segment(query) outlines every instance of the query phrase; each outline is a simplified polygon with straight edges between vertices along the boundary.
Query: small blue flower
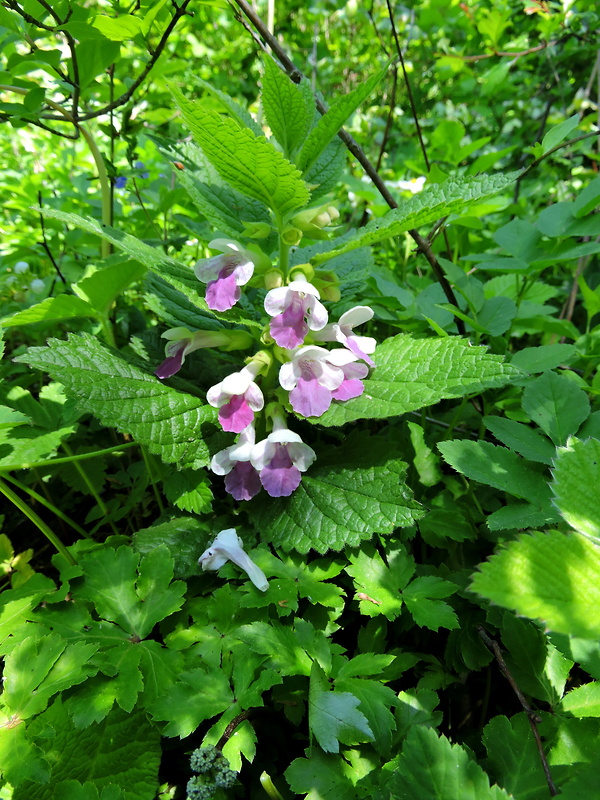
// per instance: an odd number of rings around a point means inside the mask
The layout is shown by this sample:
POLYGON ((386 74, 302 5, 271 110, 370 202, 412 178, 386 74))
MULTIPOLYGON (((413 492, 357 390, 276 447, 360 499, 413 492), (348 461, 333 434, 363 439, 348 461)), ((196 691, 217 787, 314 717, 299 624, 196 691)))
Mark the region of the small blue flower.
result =
POLYGON ((124 176, 118 176, 116 179, 114 184, 116 189, 121 189, 125 188, 126 183, 128 179, 124 176))
POLYGON ((140 177, 143 179, 149 177, 149 172, 145 170, 145 163, 139 160, 133 163, 133 167, 136 169, 141 171, 140 177))

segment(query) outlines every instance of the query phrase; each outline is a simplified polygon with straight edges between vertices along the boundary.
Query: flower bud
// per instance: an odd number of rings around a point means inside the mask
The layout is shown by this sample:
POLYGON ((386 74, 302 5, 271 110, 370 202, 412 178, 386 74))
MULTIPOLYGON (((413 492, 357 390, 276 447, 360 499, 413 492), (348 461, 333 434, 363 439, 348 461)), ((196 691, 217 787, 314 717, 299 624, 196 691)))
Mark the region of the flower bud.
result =
POLYGON ((281 271, 276 269, 274 269, 264 274, 264 287, 268 290, 281 287, 283 284, 283 275, 281 271))
POLYGON ((315 272, 313 266, 309 263, 304 263, 293 267, 291 272, 290 279, 291 281, 300 280, 305 280, 309 282, 313 279, 315 272))
POLYGON ((301 241, 303 234, 299 228, 289 225, 283 231, 281 235, 282 240, 287 244, 293 246, 297 245, 301 241))
POLYGON ((245 229, 243 233, 244 237, 256 239, 266 238, 270 235, 272 228, 270 224, 266 222, 261 222, 249 221, 251 222, 241 221, 245 229))

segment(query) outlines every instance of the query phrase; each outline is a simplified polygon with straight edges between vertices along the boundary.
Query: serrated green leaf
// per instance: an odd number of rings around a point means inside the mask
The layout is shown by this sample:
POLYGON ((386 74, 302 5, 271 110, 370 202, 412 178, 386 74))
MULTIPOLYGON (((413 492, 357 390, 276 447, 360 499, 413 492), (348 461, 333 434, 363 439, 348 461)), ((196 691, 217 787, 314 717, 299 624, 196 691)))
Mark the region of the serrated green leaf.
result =
POLYGON ((600 440, 591 438, 584 442, 572 437, 565 448, 558 448, 553 473, 551 488, 554 494, 554 502, 563 518, 576 530, 591 537, 600 543, 600 505, 598 501, 598 489, 600 485, 600 440))
POLYGON ((335 188, 342 175, 346 163, 347 151, 342 141, 338 137, 328 144, 311 168, 307 172, 304 177, 307 184, 314 187, 311 193, 311 200, 314 202, 335 188))
POLYGON ((96 785, 89 781, 82 784, 79 780, 68 780, 58 783, 56 789, 56 797, 60 797, 63 800, 122 800, 123 796, 122 790, 118 786, 111 784, 104 786, 100 794, 96 785))
POLYGON ((131 284, 141 279, 146 271, 146 266, 136 261, 132 262, 127 261, 108 265, 97 270, 73 285, 73 290, 81 300, 90 304, 96 312, 102 315, 107 314, 112 304, 121 293, 131 284))
POLYGON ((417 228, 427 225, 444 216, 464 211, 473 202, 496 194, 511 185, 517 179, 517 173, 510 173, 506 175, 486 175, 473 178, 451 178, 443 183, 426 186, 423 191, 402 202, 401 207, 390 211, 382 217, 374 219, 343 244, 329 253, 314 256, 311 262, 317 265, 329 259, 360 247, 372 245, 382 240, 396 236, 413 228, 417 228))
POLYGON ((139 557, 124 545, 117 550, 108 548, 91 553, 81 559, 79 564, 84 568, 85 578, 83 585, 74 590, 74 595, 94 604, 100 617, 117 623, 126 631, 140 639, 146 638, 157 623, 181 608, 186 585, 181 581, 172 582, 173 564, 166 547, 162 545, 154 549, 142 558, 137 571, 139 557))
POLYGON ((346 121, 371 93, 384 76, 387 70, 387 66, 377 72, 349 93, 336 99, 329 109, 318 121, 306 139, 295 160, 298 166, 304 174, 308 171, 331 140, 339 131, 346 121))
POLYGON ((490 773, 501 787, 520 800, 546 800, 548 796, 548 786, 534 739, 531 735, 531 725, 524 714, 516 714, 510 720, 503 716, 496 716, 486 726, 483 733, 483 741, 487 750, 490 773))
POLYGON ((14 725, 14 720, 3 713, 0 717, 0 775, 14 786, 30 781, 44 783, 50 778, 50 766, 44 757, 43 750, 28 739, 25 723, 14 725))
POLYGON ((355 787, 356 781, 361 777, 357 772, 354 766, 343 757, 325 753, 317 748, 311 748, 309 758, 298 758, 294 760, 285 772, 285 776, 292 790, 297 793, 306 794, 305 800, 356 800, 357 794, 355 787))
POLYGON ((24 424, 31 424, 32 422, 31 418, 24 414, 12 408, 6 406, 0 405, 0 429, 10 428, 14 428, 24 424))
POLYGON ((407 465, 397 457, 396 450, 385 442, 367 434, 358 434, 347 439, 342 446, 330 448, 319 455, 313 467, 303 475, 299 488, 288 498, 268 498, 260 495, 249 506, 252 519, 263 540, 287 550, 294 549, 304 553, 312 548, 322 553, 330 549, 339 550, 346 546, 356 546, 363 540, 371 538, 374 533, 391 533, 395 528, 410 526, 423 512, 404 482, 407 465))
POLYGON ((149 273, 144 281, 144 285, 147 290, 146 301, 149 308, 157 314, 157 316, 172 327, 186 327, 192 330, 200 329, 205 330, 221 330, 228 325, 215 318, 211 314, 203 312, 195 303, 189 300, 186 296, 156 274, 149 273))
POLYGON ((68 341, 50 340, 47 347, 31 348, 16 360, 47 371, 73 395, 82 410, 94 414, 106 425, 131 434, 167 463, 176 463, 180 468, 205 466, 211 460, 208 445, 216 431, 214 409, 206 405, 198 398, 177 391, 163 384, 153 376, 132 365, 88 334, 71 335, 68 341))
POLYGON ((392 796, 397 800, 415 800, 415 798, 427 798, 427 800, 510 800, 510 796, 498 786, 490 786, 488 776, 460 745, 451 745, 445 736, 438 736, 434 730, 414 725, 408 734, 399 758, 390 764, 395 767, 385 782, 386 797, 392 796))
POLYGON ((405 334, 400 334, 387 340, 377 348, 373 356, 376 366, 370 378, 364 381, 365 391, 359 398, 335 405, 314 421, 327 426, 339 425, 359 419, 397 416, 438 402, 442 399, 455 398, 505 384, 518 377, 521 373, 502 361, 501 357, 487 353, 483 347, 472 347, 456 337, 415 339, 405 334))
POLYGON ((589 539, 578 534, 567 535, 552 530, 549 534, 537 533, 520 537, 479 567, 480 571, 473 576, 472 590, 495 603, 532 619, 541 619, 550 630, 583 638, 597 638, 600 634, 600 548, 589 539))
POLYGON ((315 101, 307 78, 299 84, 294 83, 275 63, 268 55, 264 60, 264 71, 261 97, 266 120, 273 134, 281 146, 286 157, 290 159, 305 140, 311 127, 316 111, 315 101))
POLYGON ((258 621, 251 624, 241 626, 236 631, 236 637, 246 644, 255 652, 269 656, 269 664, 277 671, 284 675, 310 675, 312 661, 299 642, 294 630, 275 622, 267 623, 258 621))
POLYGON ((367 680, 361 677, 342 677, 338 676, 335 680, 335 688, 341 692, 350 694, 360 701, 359 711, 364 715, 373 734, 375 746, 384 757, 389 756, 391 751, 392 735, 396 728, 394 717, 389 709, 399 705, 396 693, 389 688, 374 680, 367 680))
POLYGON ((366 717, 358 708, 360 701, 352 693, 332 691, 325 674, 317 663, 313 662, 310 678, 309 695, 309 728, 324 752, 339 753, 339 744, 355 744, 372 741, 374 737, 366 717))
POLYGON ((582 423, 586 420, 590 413, 590 405, 587 395, 577 384, 565 377, 551 372, 545 372, 526 386, 522 398, 522 407, 528 415, 552 440, 557 445, 565 445, 568 436, 575 434, 582 423))
POLYGON ((595 681, 573 689, 567 693, 562 700, 561 705, 562 711, 577 718, 590 717, 600 717, 600 682, 595 681))
POLYGON ((544 509, 550 502, 550 490, 545 478, 524 460, 508 449, 484 441, 454 440, 439 443, 438 447, 445 461, 458 471, 467 477, 513 495, 527 500, 544 509))
POLYGON ((229 95, 219 90, 210 83, 194 74, 193 81, 206 90, 215 98, 220 102, 224 109, 228 112, 244 127, 250 128, 256 136, 263 136, 264 134, 260 126, 248 111, 229 95))
POLYGON ((435 576, 422 576, 416 578, 402 590, 402 598, 417 625, 428 628, 437 632, 440 627, 454 629, 461 626, 453 609, 440 599, 449 596, 457 591, 458 586, 435 576))
POLYGON ((13 315, 5 318, 0 321, 4 327, 11 327, 43 322, 53 322, 80 317, 96 317, 96 311, 88 302, 73 295, 62 294, 55 297, 48 298, 43 301, 13 315))
POLYGON ((511 503, 496 511, 487 518, 486 523, 490 531, 513 529, 525 530, 555 523, 561 519, 559 515, 551 506, 546 506, 542 509, 535 505, 528 503, 511 503))
POLYGON ((519 351, 513 355, 510 363, 522 370, 532 373, 544 372, 555 368, 562 364, 568 364, 577 356, 577 351, 574 345, 562 344, 554 344, 535 347, 529 347, 519 351))
POLYGON ((310 194, 297 168, 288 161, 263 137, 257 137, 248 128, 242 128, 235 122, 186 99, 179 91, 173 88, 173 94, 184 121, 207 158, 225 181, 240 192, 264 203, 282 217, 307 204, 310 194))
POLYGON ((528 460, 550 465, 557 451, 550 442, 536 431, 526 425, 504 417, 496 416, 487 416, 482 419, 485 426, 501 442, 528 460))
POLYGON ((183 470, 168 476, 163 483, 165 494, 170 503, 182 510, 199 514, 209 512, 213 498, 206 473, 193 470, 183 470))
POLYGON ((226 674, 219 670, 206 671, 202 669, 195 669, 181 674, 180 681, 172 686, 150 706, 150 713, 157 720, 168 722, 164 732, 168 736, 178 736, 182 738, 193 733, 203 721, 210 719, 226 710, 235 699, 226 674))
POLYGON ((354 584, 361 614, 369 616, 385 615, 388 619, 393 620, 400 614, 402 603, 402 591, 406 586, 415 570, 414 560, 401 545, 387 556, 387 565, 372 546, 367 546, 349 557, 350 564, 345 570, 354 580, 354 584))
POLYGON ((96 645, 79 642, 68 644, 55 633, 39 638, 31 636, 25 639, 13 649, 6 661, 4 672, 4 684, 3 701, 8 708, 21 719, 26 719, 40 713, 45 709, 51 697, 62 690, 82 682, 97 669, 87 664, 98 648, 96 645))
POLYGON ((133 546, 136 551, 144 555, 148 554, 158 547, 165 545, 174 561, 174 577, 179 578, 187 578, 199 572, 198 558, 207 547, 210 537, 214 535, 210 525, 192 517, 178 517, 174 519, 136 532, 133 537, 133 546))
POLYGON ((60 701, 55 701, 50 708, 31 723, 30 728, 32 738, 41 736, 47 749, 52 752, 52 770, 50 781, 43 785, 26 782, 15 788, 12 800, 55 800, 63 795, 57 794, 57 787, 67 780, 76 780, 83 784, 88 781, 94 784, 101 793, 102 800, 116 797, 110 792, 104 793, 110 785, 118 786, 122 792, 123 800, 152 800, 156 796, 160 755, 160 736, 157 730, 147 719, 144 711, 134 711, 130 715, 115 708, 103 721, 82 730, 75 728, 60 701))

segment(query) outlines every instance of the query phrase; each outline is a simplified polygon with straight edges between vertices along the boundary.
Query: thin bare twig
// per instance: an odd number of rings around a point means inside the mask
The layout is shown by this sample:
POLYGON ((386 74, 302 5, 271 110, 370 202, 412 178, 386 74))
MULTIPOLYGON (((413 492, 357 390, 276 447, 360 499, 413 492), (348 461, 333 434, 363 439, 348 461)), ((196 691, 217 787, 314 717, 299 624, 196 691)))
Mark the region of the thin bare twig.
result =
MULTIPOLYGON (((40 212, 40 217, 41 229, 43 240, 41 243, 51 262, 57 274, 65 286, 67 282, 61 271, 59 266, 54 257, 47 241, 44 218, 40 212)), ((38 191, 38 202, 40 209, 42 206, 42 192, 38 191)))
MULTIPOLYGON (((233 0, 243 12, 275 54, 284 70, 295 83, 299 83, 304 76, 291 60, 276 38, 270 34, 263 22, 245 0, 233 0)), ((350 134, 342 128, 338 134, 339 138, 343 141, 350 153, 354 155, 376 187, 389 207, 395 209, 398 205, 375 168, 362 149, 350 134)), ((440 284, 448 301, 458 307, 458 302, 450 285, 429 243, 415 228, 407 231, 417 245, 417 251, 423 254, 431 267, 436 279, 440 284)), ((327 106, 317 96, 316 101, 318 110, 323 114, 327 112, 327 106)), ((463 321, 457 318, 456 323, 460 335, 466 335, 466 331, 463 321)))
POLYGON ((501 671, 511 686, 523 708, 529 721, 534 737, 548 786, 551 797, 558 796, 558 791, 553 781, 537 725, 542 721, 538 714, 530 706, 514 679, 503 657, 501 649, 498 643, 488 635, 483 626, 479 625, 477 628, 478 633, 482 640, 495 657, 501 671))

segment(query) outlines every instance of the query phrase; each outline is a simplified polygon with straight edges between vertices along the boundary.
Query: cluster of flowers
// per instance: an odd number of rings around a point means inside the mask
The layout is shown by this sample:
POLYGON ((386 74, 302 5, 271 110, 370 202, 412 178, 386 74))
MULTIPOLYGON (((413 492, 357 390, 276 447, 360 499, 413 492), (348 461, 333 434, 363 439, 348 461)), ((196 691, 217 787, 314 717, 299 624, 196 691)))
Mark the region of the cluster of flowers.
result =
MULTIPOLYGON (((364 390, 362 380, 375 365, 369 354, 374 352, 377 343, 373 338, 354 335, 353 328, 373 318, 373 311, 365 306, 358 306, 344 313, 337 323, 329 323, 327 311, 321 302, 319 290, 306 278, 312 268, 306 266, 292 268, 289 285, 283 285, 283 276, 275 270, 265 274, 262 285, 276 284, 266 294, 263 307, 271 319, 262 337, 265 348, 246 360, 245 366, 208 390, 207 401, 219 411, 218 417, 223 430, 239 434, 236 443, 216 454, 211 461, 212 472, 225 476, 225 489, 237 500, 249 500, 263 488, 273 497, 289 496, 300 484, 301 476, 315 460, 315 452, 287 427, 284 407, 288 402, 296 413, 305 417, 320 417, 334 401, 343 401, 360 396, 364 390), (256 442, 255 415, 263 410, 271 431, 262 441, 256 442), (266 406, 263 389, 277 398, 266 406), (336 342, 342 346, 329 350, 319 344, 336 342)), ((209 308, 221 312, 231 309, 240 298, 241 288, 253 277, 256 267, 264 268, 265 255, 248 249, 234 241, 216 239, 208 247, 220 250, 222 255, 200 260, 195 267, 196 277, 206 285, 206 301, 209 308)), ((166 358, 155 372, 160 379, 168 378, 177 372, 190 352, 202 347, 219 347, 229 350, 249 348, 256 340, 243 330, 195 331, 175 327, 162 335, 167 339, 166 358)))

